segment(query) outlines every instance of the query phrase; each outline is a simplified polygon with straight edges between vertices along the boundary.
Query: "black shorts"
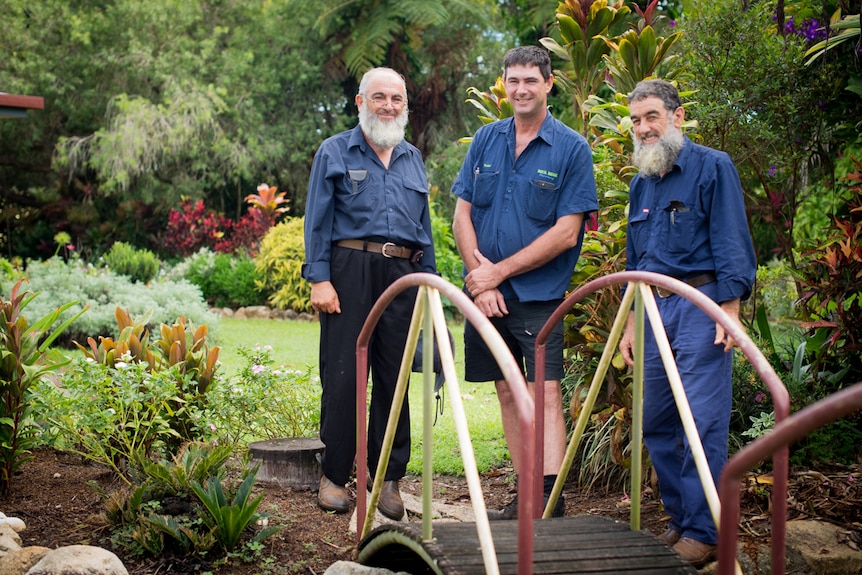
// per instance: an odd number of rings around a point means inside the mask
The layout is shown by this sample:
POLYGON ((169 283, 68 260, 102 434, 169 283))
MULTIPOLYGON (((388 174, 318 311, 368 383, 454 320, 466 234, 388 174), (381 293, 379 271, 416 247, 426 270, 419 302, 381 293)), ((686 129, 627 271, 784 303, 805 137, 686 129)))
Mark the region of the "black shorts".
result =
MULTIPOLYGON (((554 301, 521 303, 517 300, 505 300, 509 313, 502 318, 494 317, 489 318, 502 337, 529 382, 533 381, 535 376, 535 344, 536 338, 550 316, 564 300, 560 299, 554 301)), ((465 351, 465 380, 472 382, 496 381, 504 379, 504 375, 493 355, 472 323, 466 322, 464 331, 465 351)), ((564 375, 563 364, 563 351, 564 337, 563 322, 558 322, 546 342, 545 381, 560 381, 564 375)))

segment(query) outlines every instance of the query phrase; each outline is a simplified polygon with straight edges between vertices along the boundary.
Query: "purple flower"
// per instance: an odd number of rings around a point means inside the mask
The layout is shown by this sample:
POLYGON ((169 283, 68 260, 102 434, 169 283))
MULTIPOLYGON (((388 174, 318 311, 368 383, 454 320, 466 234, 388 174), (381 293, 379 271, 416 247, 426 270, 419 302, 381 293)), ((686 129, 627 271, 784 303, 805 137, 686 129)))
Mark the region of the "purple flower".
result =
POLYGON ((674 20, 670 20, 669 22, 669 26, 671 27, 675 27, 676 25, 676 21, 674 20))
POLYGON ((755 397, 755 401, 758 403, 762 403, 763 399, 767 396, 766 395, 763 391, 757 393, 755 397))
POLYGON ((768 174, 770 177, 774 177, 776 175, 777 171, 777 166, 773 163, 768 170, 768 174))

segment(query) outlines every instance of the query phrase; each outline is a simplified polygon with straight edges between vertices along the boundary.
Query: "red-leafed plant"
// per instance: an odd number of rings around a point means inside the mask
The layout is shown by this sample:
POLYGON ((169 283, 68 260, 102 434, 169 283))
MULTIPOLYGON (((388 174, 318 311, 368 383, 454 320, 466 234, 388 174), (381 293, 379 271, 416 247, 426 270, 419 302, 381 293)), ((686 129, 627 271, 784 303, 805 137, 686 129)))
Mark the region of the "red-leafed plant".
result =
POLYGON ((815 354, 814 365, 818 373, 835 375, 834 379, 854 382, 862 379, 862 162, 854 160, 856 171, 841 179, 852 194, 842 215, 835 217, 827 235, 828 239, 803 255, 800 301, 806 305, 810 315, 810 321, 802 325, 813 332, 809 340, 809 351, 815 354))

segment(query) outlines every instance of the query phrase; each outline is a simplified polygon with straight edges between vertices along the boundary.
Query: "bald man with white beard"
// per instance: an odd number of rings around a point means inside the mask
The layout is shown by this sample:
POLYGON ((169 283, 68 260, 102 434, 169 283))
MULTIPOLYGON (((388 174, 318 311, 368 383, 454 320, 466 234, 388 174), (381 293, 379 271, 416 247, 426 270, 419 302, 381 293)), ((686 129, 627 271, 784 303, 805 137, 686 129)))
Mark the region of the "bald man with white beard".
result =
MULTIPOLYGON (((363 76, 355 99, 360 125, 325 140, 314 157, 309 186, 304 230, 306 260, 301 274, 311 285, 311 305, 319 314, 321 330, 319 367, 322 387, 320 437, 325 446, 321 462, 323 471, 318 492, 318 504, 323 510, 340 513, 349 511, 351 500, 346 486, 352 473, 356 451, 356 377, 355 342, 374 303, 394 281, 411 272, 436 272, 425 169, 420 151, 403 139, 408 119, 408 102, 404 78, 391 68, 374 68, 363 76)), ((401 293, 384 312, 372 336, 369 348, 369 364, 373 380, 368 432, 368 468, 372 478, 375 474, 417 292, 413 289, 401 293)), ((398 482, 404 476, 410 453, 409 408, 404 402, 378 508, 387 518, 402 519, 404 510, 398 482)))

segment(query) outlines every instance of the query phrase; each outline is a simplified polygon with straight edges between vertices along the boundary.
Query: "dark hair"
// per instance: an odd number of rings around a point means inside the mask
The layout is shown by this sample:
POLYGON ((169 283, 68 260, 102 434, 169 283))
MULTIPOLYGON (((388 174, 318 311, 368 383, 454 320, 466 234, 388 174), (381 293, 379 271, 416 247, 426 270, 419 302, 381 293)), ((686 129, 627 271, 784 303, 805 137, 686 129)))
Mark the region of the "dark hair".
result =
POLYGON ((682 105, 677 89, 673 84, 664 80, 655 79, 653 80, 645 80, 638 82, 634 89, 628 96, 628 100, 629 104, 649 98, 654 97, 661 99, 665 107, 669 112, 673 112, 682 105))
POLYGON ((510 66, 517 65, 530 65, 538 67, 543 77, 546 81, 550 78, 552 69, 550 57, 547 51, 537 46, 520 46, 509 50, 504 57, 503 63, 504 73, 510 66))

